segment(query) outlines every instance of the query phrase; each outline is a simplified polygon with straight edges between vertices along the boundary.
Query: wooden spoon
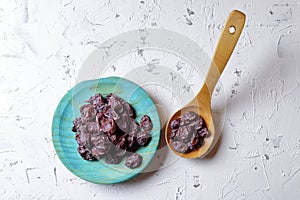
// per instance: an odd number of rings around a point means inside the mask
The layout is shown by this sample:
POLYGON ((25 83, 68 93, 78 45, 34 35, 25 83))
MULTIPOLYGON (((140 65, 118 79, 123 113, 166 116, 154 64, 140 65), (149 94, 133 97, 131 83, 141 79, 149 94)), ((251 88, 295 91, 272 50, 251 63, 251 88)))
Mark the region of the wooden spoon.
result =
POLYGON ((211 96, 215 86, 229 59, 234 49, 242 31, 245 23, 245 14, 239 11, 235 10, 230 13, 225 26, 222 32, 211 64, 206 77, 205 83, 200 91, 194 99, 184 107, 176 112, 169 120, 166 127, 165 132, 165 137, 167 144, 172 151, 176 154, 182 157, 187 158, 201 158, 206 156, 210 152, 217 140, 217 137, 215 140, 215 130, 212 117, 211 106, 211 96), (180 153, 174 150, 169 140, 169 135, 171 131, 170 125, 172 121, 182 115, 188 111, 192 111, 202 116, 206 123, 207 127, 209 131, 209 136, 205 138, 204 143, 200 148, 189 153, 180 153))

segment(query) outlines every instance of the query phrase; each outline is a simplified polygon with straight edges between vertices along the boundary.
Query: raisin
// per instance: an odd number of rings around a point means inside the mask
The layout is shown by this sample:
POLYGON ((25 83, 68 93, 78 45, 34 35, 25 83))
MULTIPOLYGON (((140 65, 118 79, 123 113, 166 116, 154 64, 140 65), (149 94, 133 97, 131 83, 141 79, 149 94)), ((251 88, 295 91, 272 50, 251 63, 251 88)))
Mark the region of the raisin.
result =
POLYGON ((75 118, 75 120, 73 122, 73 126, 72 130, 73 132, 77 132, 77 131, 82 124, 81 118, 79 117, 80 118, 75 118))
POLYGON ((116 134, 110 134, 112 135, 108 135, 109 140, 114 144, 116 145, 118 141, 117 138, 116 134))
POLYGON ((96 117, 97 112, 94 106, 90 105, 91 104, 87 104, 83 106, 80 108, 81 116, 82 114, 82 119, 84 119, 84 121, 93 121, 96 117))
POLYGON ((127 150, 130 152, 135 152, 138 148, 139 147, 137 143, 136 138, 134 135, 128 135, 127 140, 127 150))
POLYGON ((134 169, 140 166, 142 162, 142 156, 136 153, 134 153, 128 157, 125 164, 128 168, 133 169, 134 169))
POLYGON ((178 129, 180 125, 181 119, 182 118, 178 118, 174 120, 171 122, 171 128, 174 129, 178 129))
POLYGON ((91 151, 92 156, 97 160, 100 160, 102 157, 106 152, 102 146, 97 146, 99 147, 93 147, 91 151))
POLYGON ((119 115, 120 115, 124 113, 125 111, 124 106, 121 104, 119 104, 115 106, 114 105, 113 110, 119 115))
POLYGON ((116 129, 115 122, 112 118, 104 118, 101 122, 101 129, 106 135, 110 135, 114 133, 115 133, 116 129))
POLYGON ((177 152, 182 153, 186 153, 188 149, 188 145, 182 141, 172 141, 171 143, 173 147, 177 152))
POLYGON ((176 138, 178 140, 183 141, 189 138, 190 136, 191 131, 191 127, 189 126, 181 126, 177 129, 176 138))
POLYGON ((125 133, 128 132, 130 124, 129 120, 127 115, 123 114, 124 115, 119 117, 121 118, 115 121, 118 127, 121 131, 125 133))
POLYGON ((126 145, 126 137, 122 136, 119 138, 119 140, 116 146, 116 147, 122 149, 126 149, 127 148, 126 145))
POLYGON ((85 146, 80 146, 82 145, 78 146, 78 151, 79 153, 82 157, 83 158, 86 160, 94 160, 93 155, 92 157, 91 151, 85 146))
MULTIPOLYGON (((80 117, 74 119, 73 124, 72 131, 75 132, 75 139, 78 144, 77 151, 83 159, 90 161, 104 159, 105 163, 110 164, 119 164, 128 153, 129 152, 136 152, 140 147, 144 147, 148 145, 152 138, 150 133, 153 125, 149 116, 145 115, 142 117, 139 125, 135 120, 135 112, 131 105, 115 94, 111 93, 104 98, 101 94, 97 94, 91 97, 86 102, 90 103, 80 107, 80 117)), ((142 162, 142 156, 134 153, 126 159, 126 166, 132 169, 140 166, 142 162)))
POLYGON ((177 129, 172 129, 170 134, 169 137, 169 138, 173 140, 175 138, 177 131, 177 129))
POLYGON ((207 128, 201 128, 203 129, 199 129, 198 132, 199 136, 202 137, 206 137, 210 134, 209 133, 207 128))
POLYGON ((171 130, 169 136, 170 142, 173 147, 174 150, 180 153, 186 153, 190 152, 199 148, 203 145, 204 139, 204 138, 209 136, 209 132, 203 119, 201 116, 193 112, 186 112, 181 116, 173 120, 170 125, 171 130))
POLYGON ((139 131, 140 133, 140 126, 133 120, 132 120, 129 126, 128 134, 129 133, 131 135, 136 135, 139 131))
POLYGON ((76 134, 75 137, 76 140, 79 145, 87 145, 89 137, 88 139, 89 136, 85 133, 83 132, 80 132, 76 134))
POLYGON ((198 130, 199 129, 201 129, 204 125, 204 121, 202 117, 197 119, 196 120, 191 122, 189 125, 192 127, 193 127, 198 130))
POLYGON ((195 114, 197 113, 191 112, 187 112, 183 114, 181 118, 183 122, 184 121, 185 124, 189 124, 190 122, 195 121, 198 117, 199 119, 199 115, 195 114))
POLYGON ((86 129, 89 134, 95 134, 99 132, 100 130, 99 124, 96 122, 88 122, 86 125, 86 129))
POLYGON ((116 152, 116 156, 121 157, 125 156, 127 152, 126 149, 117 148, 117 146, 115 152, 116 152))
POLYGON ((136 140, 138 145, 141 146, 146 146, 150 143, 151 139, 152 139, 150 134, 144 131, 142 131, 138 133, 137 136, 136 140))
POLYGON ((152 123, 150 117, 146 115, 145 115, 141 118, 140 123, 140 125, 142 129, 148 131, 152 129, 152 123))
POLYGON ((94 96, 90 97, 90 99, 88 101, 91 105, 100 106, 105 104, 105 100, 101 94, 99 94, 101 93, 97 94, 94 96))

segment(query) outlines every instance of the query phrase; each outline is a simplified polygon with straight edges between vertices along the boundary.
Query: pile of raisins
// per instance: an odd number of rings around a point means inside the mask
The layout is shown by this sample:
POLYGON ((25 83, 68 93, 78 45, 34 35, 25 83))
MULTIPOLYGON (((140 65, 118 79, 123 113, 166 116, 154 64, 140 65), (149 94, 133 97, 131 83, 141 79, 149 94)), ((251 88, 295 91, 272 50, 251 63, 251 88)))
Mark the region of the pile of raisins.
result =
POLYGON ((125 156, 128 156, 125 163, 127 167, 132 169, 140 166, 142 162, 142 156, 136 153, 135 153, 140 147, 144 147, 148 145, 152 138, 150 134, 152 127, 152 123, 150 117, 146 115, 142 117, 139 125, 135 120, 135 112, 131 105, 115 94, 111 93, 104 97, 100 94, 90 97, 87 104, 81 106, 80 110, 81 116, 72 121, 74 125, 71 131, 76 132, 75 138, 78 144, 78 151, 82 158, 90 161, 104 159, 107 164, 119 164, 125 156))
POLYGON ((186 113, 179 117, 173 120, 170 125, 171 131, 169 135, 170 143, 172 145, 173 149, 180 153, 188 153, 195 150, 199 148, 203 145, 204 139, 206 137, 210 134, 209 133, 204 120, 202 117, 197 114, 193 112, 186 112, 186 113))

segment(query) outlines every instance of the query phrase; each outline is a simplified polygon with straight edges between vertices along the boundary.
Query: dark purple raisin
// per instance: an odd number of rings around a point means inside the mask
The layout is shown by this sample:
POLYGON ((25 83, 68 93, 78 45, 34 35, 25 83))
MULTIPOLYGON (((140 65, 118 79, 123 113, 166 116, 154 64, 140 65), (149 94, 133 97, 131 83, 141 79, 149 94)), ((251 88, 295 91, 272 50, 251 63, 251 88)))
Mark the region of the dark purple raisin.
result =
POLYGON ((203 145, 204 141, 204 138, 200 137, 198 138, 198 142, 195 144, 194 149, 198 149, 199 148, 203 145))
POLYGON ((116 156, 120 157, 124 157, 125 156, 127 152, 126 149, 117 148, 117 146, 115 152, 116 156))
POLYGON ((199 141, 199 137, 200 139, 199 135, 195 134, 197 135, 192 136, 190 142, 188 144, 190 150, 194 150, 197 145, 199 141))
POLYGON ((96 122, 87 122, 86 127, 86 131, 90 134, 94 134, 99 133, 100 129, 99 124, 96 122))
POLYGON ((103 146, 96 146, 98 147, 93 147, 91 151, 92 156, 97 160, 100 160, 106 152, 107 152, 103 146))
POLYGON ((108 102, 108 104, 112 106, 113 108, 120 104, 122 104, 122 101, 120 97, 115 94, 111 93, 107 95, 106 98, 108 102))
POLYGON ((109 151, 111 146, 111 143, 107 137, 103 134, 94 134, 92 135, 91 136, 91 140, 90 138, 92 145, 93 143, 93 147, 95 147, 99 149, 100 147, 105 153, 109 151))
POLYGON ((146 131, 150 131, 152 128, 152 123, 150 117, 148 115, 144 115, 144 117, 143 115, 140 121, 140 125, 142 129, 146 131))
POLYGON ((129 127, 128 133, 131 135, 136 135, 139 131, 140 133, 140 126, 134 121, 136 120, 131 120, 129 127))
POLYGON ((82 157, 83 158, 86 160, 94 160, 93 156, 92 156, 91 152, 87 147, 83 146, 79 145, 81 146, 78 146, 78 149, 77 149, 79 153, 82 157))
POLYGON ((150 134, 144 131, 142 131, 137 134, 137 138, 136 141, 137 139, 137 144, 140 146, 147 146, 150 142, 152 138, 150 134))
POLYGON ((113 109, 109 106, 107 106, 105 111, 104 112, 104 116, 107 118, 113 118, 114 115, 115 117, 115 113, 113 109))
POLYGON ((136 153, 134 153, 128 157, 125 164, 128 168, 133 169, 134 169, 140 166, 142 162, 142 156, 136 153))
POLYGON ((82 124, 81 118, 79 117, 80 118, 75 118, 75 120, 73 122, 73 126, 72 130, 73 132, 77 132, 77 131, 82 124))
POLYGON ((174 129, 176 130, 172 129, 170 134, 169 137, 169 138, 173 140, 175 137, 178 129, 174 129))
POLYGON ((126 137, 124 137, 124 135, 120 137, 118 142, 116 146, 117 148, 126 149, 126 137))
POLYGON ((103 96, 99 93, 100 94, 96 94, 95 96, 90 97, 90 99, 88 101, 89 103, 95 106, 100 106, 104 104, 105 104, 105 100, 103 96))
POLYGON ((187 126, 180 126, 177 131, 176 133, 176 137, 174 137, 178 140, 183 141, 189 138, 190 137, 191 129, 190 127, 186 125, 187 126))
POLYGON ((84 121, 94 121, 96 117, 97 112, 94 106, 93 106, 89 104, 85 104, 87 105, 83 105, 80 109, 81 115, 82 115, 82 119, 84 119, 84 121))
POLYGON ((130 117, 135 118, 135 112, 131 105, 126 102, 125 102, 124 106, 126 110, 126 111, 129 115, 130 117))
POLYGON ((117 104, 117 105, 113 107, 113 109, 118 115, 122 115, 125 111, 124 106, 120 103, 121 104, 117 104))
POLYGON ((110 134, 112 135, 108 135, 109 140, 114 144, 116 145, 118 142, 118 140, 116 134, 110 134))
POLYGON ((189 111, 189 112, 184 113, 181 118, 184 123, 187 124, 191 122, 192 121, 194 121, 198 119, 199 117, 199 115, 193 112, 189 111))
POLYGON ((115 120, 119 120, 121 118, 120 115, 113 110, 112 110, 109 115, 109 117, 115 120))
POLYGON ((106 135, 110 135, 114 133, 115 133, 116 129, 115 121, 113 119, 109 118, 104 118, 101 122, 101 129, 106 135))
POLYGON ((75 126, 72 127, 72 132, 77 132, 77 130, 75 126))
POLYGON ((188 149, 189 148, 187 144, 181 141, 172 141, 171 144, 173 146, 174 150, 180 153, 186 153, 188 149))
POLYGON ((136 138, 134 135, 128 135, 127 140, 127 150, 130 152, 135 152, 139 147, 137 143, 136 138))
POLYGON ((119 120, 116 120, 116 123, 118 127, 122 132, 127 133, 129 129, 130 124, 129 120, 131 119, 128 119, 128 116, 124 115, 122 116, 121 116, 119 120))
POLYGON ((170 127, 172 128, 170 129, 178 129, 180 125, 181 119, 182 118, 176 118, 178 119, 174 119, 171 123, 170 127))
POLYGON ((190 126, 197 130, 202 128, 204 124, 204 122, 203 118, 199 118, 195 120, 190 123, 189 126, 190 126))
POLYGON ((129 115, 129 116, 134 118, 135 117, 135 113, 133 108, 125 101, 120 97, 115 94, 110 94, 106 96, 107 100, 108 100, 108 104, 112 106, 112 107, 118 114, 122 114, 125 113, 129 115))
POLYGON ((89 137, 89 135, 83 132, 80 132, 76 134, 75 137, 76 140, 79 145, 87 145, 89 137))
POLYGON ((96 145, 100 142, 104 142, 105 141, 105 137, 106 137, 103 133, 99 133, 97 134, 93 134, 90 136, 90 140, 93 145, 96 145))
POLYGON ((91 105, 89 104, 85 104, 80 107, 80 113, 82 114, 86 112, 84 111, 93 105, 91 105))
POLYGON ((202 137, 206 137, 210 134, 209 133, 207 128, 201 128, 203 129, 199 129, 198 132, 199 136, 202 137))

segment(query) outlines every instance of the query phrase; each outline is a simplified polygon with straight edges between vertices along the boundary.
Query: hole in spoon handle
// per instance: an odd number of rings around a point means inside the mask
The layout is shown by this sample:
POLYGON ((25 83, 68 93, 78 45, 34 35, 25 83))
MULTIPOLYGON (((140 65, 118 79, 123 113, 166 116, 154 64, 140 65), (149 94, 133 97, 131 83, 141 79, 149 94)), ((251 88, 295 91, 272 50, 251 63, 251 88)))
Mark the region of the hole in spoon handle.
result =
POLYGON ((230 34, 234 34, 236 30, 235 26, 233 25, 231 25, 228 30, 230 34))

